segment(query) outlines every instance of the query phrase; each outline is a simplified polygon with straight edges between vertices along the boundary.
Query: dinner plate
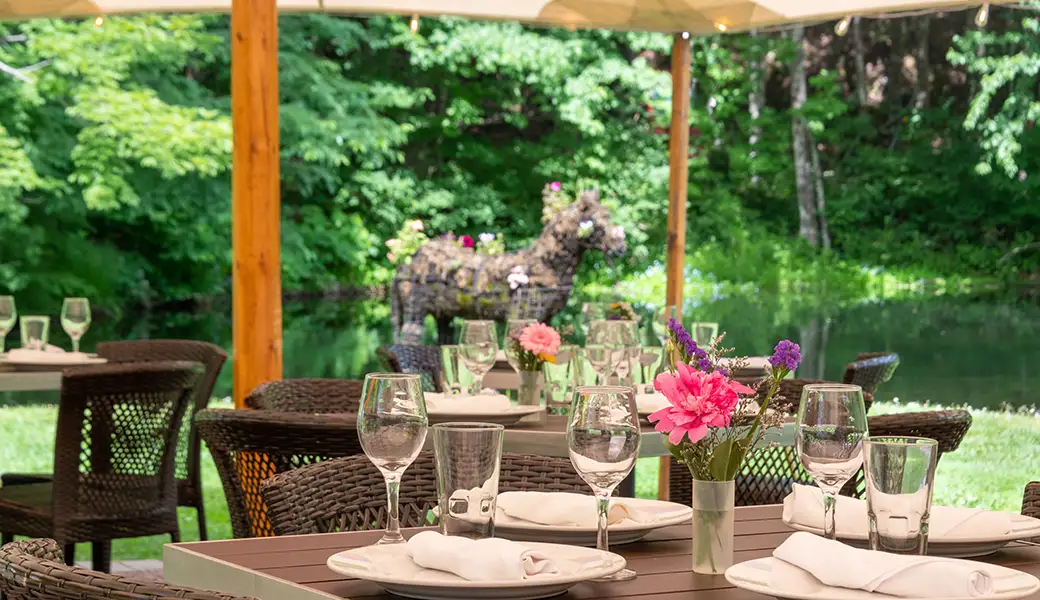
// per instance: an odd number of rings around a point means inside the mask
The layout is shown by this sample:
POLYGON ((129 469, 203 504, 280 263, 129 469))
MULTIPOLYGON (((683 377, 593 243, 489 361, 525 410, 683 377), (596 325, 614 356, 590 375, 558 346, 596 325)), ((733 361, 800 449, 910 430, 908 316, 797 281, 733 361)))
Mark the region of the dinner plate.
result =
MULTIPOLYGON (((796 580, 786 577, 778 584, 771 580, 772 571, 779 561, 771 556, 737 564, 729 568, 725 574, 727 581, 739 588, 786 600, 869 600, 892 599, 891 595, 835 587, 824 584, 811 575, 805 572, 796 580)), ((988 573, 999 585, 992 595, 985 596, 986 600, 1014 600, 1027 597, 1040 589, 1040 580, 1027 573, 987 563, 976 563, 979 569, 988 573)), ((978 600, 973 597, 961 597, 931 598, 928 600, 978 600)), ((915 600, 915 597, 904 597, 903 600, 915 600)), ((790 570, 796 567, 787 566, 790 570)))
MULTIPOLYGON (((657 528, 688 523, 692 516, 692 508, 681 504, 649 499, 626 498, 625 501, 641 512, 654 518, 649 522, 638 522, 626 520, 608 527, 609 540, 612 545, 625 544, 638 541, 657 528)), ((597 531, 595 527, 560 526, 539 524, 510 517, 499 510, 495 518, 495 536, 517 541, 541 541, 579 546, 595 547, 597 531)))
POLYGON ((474 406, 471 408, 448 411, 428 410, 427 414, 429 423, 433 424, 451 422, 477 422, 499 424, 506 426, 514 425, 527 416, 545 411, 545 407, 535 406, 515 406, 502 410, 483 410, 478 407, 474 406))
POLYGON ((527 543, 528 547, 546 554, 554 560, 561 572, 553 575, 541 575, 518 581, 472 582, 450 573, 420 568, 409 557, 406 544, 376 545, 363 547, 341 552, 330 557, 326 563, 331 570, 345 576, 374 582, 389 592, 401 596, 426 600, 455 600, 462 597, 491 600, 533 600, 562 594, 578 583, 606 576, 621 570, 627 565, 625 559, 616 554, 588 548, 544 543, 527 543))
POLYGON ((31 358, 17 357, 13 359, 7 354, 0 355, 0 366, 7 366, 16 370, 27 371, 52 371, 70 367, 106 364, 108 360, 92 354, 83 354, 79 356, 70 356, 71 353, 56 353, 41 353, 31 358))
MULTIPOLYGON (((956 558, 968 558, 984 556, 994 553, 1009 543, 1018 540, 1040 537, 1040 519, 1017 514, 1009 514, 1012 526, 1011 531, 1005 534, 984 536, 962 537, 929 535, 927 551, 929 555, 956 558)), ((851 534, 840 531, 836 539, 855 547, 865 548, 869 546, 868 532, 851 534)), ((823 531, 817 528, 784 521, 791 529, 823 535, 823 531)))

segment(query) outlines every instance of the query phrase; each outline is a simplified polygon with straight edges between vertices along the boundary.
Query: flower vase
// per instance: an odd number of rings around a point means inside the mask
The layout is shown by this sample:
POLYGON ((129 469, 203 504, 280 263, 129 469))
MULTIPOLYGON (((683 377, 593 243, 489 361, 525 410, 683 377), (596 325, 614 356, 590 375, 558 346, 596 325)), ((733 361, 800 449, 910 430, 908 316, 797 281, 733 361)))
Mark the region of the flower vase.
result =
POLYGON ((542 395, 544 387, 544 375, 542 371, 531 371, 519 370, 520 382, 518 393, 518 405, 523 406, 542 406, 542 395))
POLYGON ((721 575, 733 564, 734 542, 734 523, 735 481, 702 481, 694 479, 692 483, 692 544, 693 571, 702 574, 721 575))

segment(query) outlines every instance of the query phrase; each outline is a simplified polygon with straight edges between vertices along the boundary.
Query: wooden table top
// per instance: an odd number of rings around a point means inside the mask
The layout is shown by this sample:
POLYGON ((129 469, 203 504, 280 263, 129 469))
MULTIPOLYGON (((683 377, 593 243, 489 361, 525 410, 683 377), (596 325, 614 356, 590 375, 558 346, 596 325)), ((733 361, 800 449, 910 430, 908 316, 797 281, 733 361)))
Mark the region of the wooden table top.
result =
MULTIPOLYGON (((263 600, 313 600, 335 598, 388 600, 395 597, 385 593, 374 583, 346 579, 327 569, 325 562, 330 555, 343 550, 373 543, 381 537, 382 531, 187 543, 167 545, 164 551, 165 578, 168 583, 196 586, 233 594, 254 595, 263 600)), ((640 575, 633 581, 612 583, 582 583, 560 598, 575 600, 609 599, 668 600, 690 600, 694 591, 698 600, 763 600, 765 596, 733 588, 723 577, 694 574, 691 570, 691 550, 690 529, 688 525, 659 529, 642 541, 612 548, 628 560, 629 566, 640 575)), ((780 521, 781 506, 737 508, 735 556, 737 562, 769 556, 792 532, 780 521)), ((1040 548, 1021 545, 1011 545, 985 560, 1040 576, 1040 548)), ((406 530, 406 537, 419 530, 406 530)), ((1030 599, 1040 600, 1040 593, 1030 599)))

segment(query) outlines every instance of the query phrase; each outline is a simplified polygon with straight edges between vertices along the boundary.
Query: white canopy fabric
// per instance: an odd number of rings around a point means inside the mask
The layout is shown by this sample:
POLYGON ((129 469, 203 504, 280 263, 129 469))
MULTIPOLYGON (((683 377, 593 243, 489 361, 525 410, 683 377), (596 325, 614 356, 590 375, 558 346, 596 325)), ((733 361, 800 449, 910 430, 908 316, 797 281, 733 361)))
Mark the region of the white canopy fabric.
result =
MULTIPOLYGON (((277 0, 279 10, 289 12, 320 12, 361 15, 379 13, 462 16, 479 19, 504 19, 549 25, 670 32, 688 31, 695 34, 717 31, 738 31, 791 23, 838 19, 844 16, 925 9, 964 8, 981 5, 981 1, 967 3, 962 0, 277 0)), ((142 12, 230 12, 231 0, 0 0, 0 19, 89 16, 142 12)))

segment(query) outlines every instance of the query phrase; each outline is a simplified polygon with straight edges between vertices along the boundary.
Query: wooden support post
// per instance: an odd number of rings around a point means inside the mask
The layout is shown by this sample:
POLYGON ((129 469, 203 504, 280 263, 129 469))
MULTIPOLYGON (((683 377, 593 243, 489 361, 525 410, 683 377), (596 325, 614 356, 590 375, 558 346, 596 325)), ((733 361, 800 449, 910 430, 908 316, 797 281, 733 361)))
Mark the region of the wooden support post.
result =
POLYGON ((278 69, 278 17, 276 0, 232 0, 231 29, 232 74, 231 79, 233 133, 232 214, 233 262, 233 363, 235 407, 242 407, 246 396, 258 384, 282 378, 282 332, 280 240, 279 102, 278 69))
MULTIPOLYGON (((675 305, 681 316, 683 297, 688 175, 690 92, 691 84, 691 44, 687 33, 679 33, 674 36, 671 63, 672 85, 672 108, 669 151, 670 164, 669 200, 666 265, 667 282, 666 293, 666 305, 675 305)), ((660 460, 659 483, 659 497, 667 500, 670 465, 668 457, 660 460)))

